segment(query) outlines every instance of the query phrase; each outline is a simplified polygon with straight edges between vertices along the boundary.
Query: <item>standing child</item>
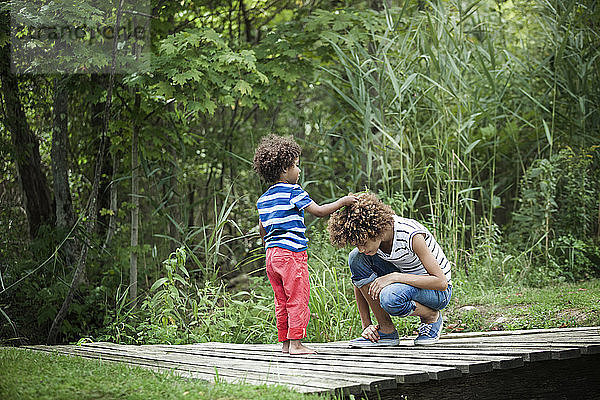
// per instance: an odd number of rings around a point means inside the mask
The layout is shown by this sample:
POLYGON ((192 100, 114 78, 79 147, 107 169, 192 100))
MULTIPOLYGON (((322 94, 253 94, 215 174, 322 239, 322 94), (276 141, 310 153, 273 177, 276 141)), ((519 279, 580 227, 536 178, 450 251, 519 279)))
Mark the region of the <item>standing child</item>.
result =
POLYGON ((357 200, 354 196, 345 196, 332 203, 320 205, 314 202, 298 183, 300 171, 299 165, 300 147, 293 139, 272 135, 263 138, 256 150, 253 162, 254 168, 264 181, 271 185, 268 189, 257 201, 257 207, 259 214, 259 228, 266 250, 266 269, 268 278, 274 290, 278 340, 283 343, 282 351, 293 355, 300 354, 314 354, 315 351, 303 345, 300 340, 305 337, 310 315, 308 304, 309 300, 309 284, 307 258, 307 239, 305 235, 304 210, 317 217, 327 216, 344 206, 352 204, 357 200))
POLYGON ((451 264, 432 234, 419 222, 396 215, 390 207, 383 203, 371 193, 359 195, 357 203, 334 214, 329 221, 328 228, 332 243, 341 247, 350 244, 357 247, 349 254, 348 261, 352 276, 355 297, 363 329, 362 337, 350 341, 351 347, 392 346, 399 344, 399 337, 390 316, 405 317, 411 315, 420 317, 421 323, 414 345, 429 345, 438 342, 443 326, 441 310, 446 307, 452 295, 451 264), (375 314, 378 324, 372 325, 370 310, 375 314))

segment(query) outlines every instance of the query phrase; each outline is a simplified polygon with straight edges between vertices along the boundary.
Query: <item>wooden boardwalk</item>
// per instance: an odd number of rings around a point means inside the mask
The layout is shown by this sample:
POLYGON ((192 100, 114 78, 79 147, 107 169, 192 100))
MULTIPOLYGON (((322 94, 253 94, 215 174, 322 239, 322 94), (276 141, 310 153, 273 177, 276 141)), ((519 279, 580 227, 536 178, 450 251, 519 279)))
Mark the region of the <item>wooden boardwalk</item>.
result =
POLYGON ((333 392, 368 396, 383 393, 400 393, 405 388, 448 380, 458 382, 472 375, 483 375, 502 370, 519 370, 530 365, 544 366, 547 361, 580 359, 588 363, 592 359, 597 366, 600 359, 600 327, 582 328, 447 334, 435 346, 415 347, 410 339, 402 340, 398 347, 365 349, 349 349, 346 342, 322 343, 310 343, 319 353, 311 356, 291 356, 280 353, 280 344, 232 344, 215 342, 189 345, 119 345, 105 342, 57 346, 26 346, 30 349, 126 363, 156 370, 174 370, 181 375, 211 381, 219 380, 236 383, 284 385, 302 393, 320 393, 333 392))

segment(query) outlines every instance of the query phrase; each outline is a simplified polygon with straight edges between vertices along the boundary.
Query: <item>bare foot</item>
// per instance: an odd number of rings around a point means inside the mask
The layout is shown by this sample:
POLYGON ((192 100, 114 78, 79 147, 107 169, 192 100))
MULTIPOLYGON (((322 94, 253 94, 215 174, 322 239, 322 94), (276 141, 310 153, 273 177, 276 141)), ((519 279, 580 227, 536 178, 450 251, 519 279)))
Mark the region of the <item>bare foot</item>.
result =
POLYGON ((291 340, 287 340, 283 342, 282 349, 282 353, 289 353, 290 341, 291 340))
POLYGON ((292 355, 301 355, 316 354, 317 352, 313 349, 307 347, 303 345, 300 341, 301 340, 290 340, 289 350, 289 354, 292 355))

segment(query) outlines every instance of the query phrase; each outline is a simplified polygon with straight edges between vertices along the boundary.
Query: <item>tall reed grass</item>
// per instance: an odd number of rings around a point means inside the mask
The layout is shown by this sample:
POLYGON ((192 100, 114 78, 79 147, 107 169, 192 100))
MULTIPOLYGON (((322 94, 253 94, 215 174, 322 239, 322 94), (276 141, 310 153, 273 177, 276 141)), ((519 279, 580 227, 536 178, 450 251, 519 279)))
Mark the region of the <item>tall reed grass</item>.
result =
MULTIPOLYGON (((325 33, 320 37, 331 48, 335 62, 323 64, 319 80, 326 82, 326 92, 334 102, 328 112, 329 121, 320 120, 305 142, 312 151, 305 153, 313 196, 324 199, 336 197, 347 191, 374 190, 401 215, 419 219, 432 230, 455 264, 452 278, 467 289, 545 281, 556 277, 557 272, 540 262, 540 253, 548 258, 552 226, 550 206, 555 194, 538 191, 530 197, 546 196, 536 210, 521 210, 523 190, 531 186, 531 175, 543 187, 535 167, 547 164, 562 145, 593 147, 598 141, 600 100, 599 37, 592 18, 583 14, 599 15, 594 1, 555 1, 547 0, 500 2, 481 0, 468 3, 458 0, 428 0, 419 7, 411 1, 401 1, 401 7, 364 15, 364 23, 344 33, 325 33), (513 239, 520 244, 507 248, 505 241, 511 238, 500 227, 514 227, 520 212, 536 225, 527 229, 536 234, 513 239), (539 219, 537 209, 550 210, 539 219), (311 147, 311 138, 320 145, 311 147)), ((212 204, 214 219, 201 228, 178 225, 179 236, 161 236, 185 248, 209 283, 174 283, 171 288, 155 286, 157 300, 173 295, 184 312, 145 322, 147 330, 156 334, 143 340, 275 342, 274 307, 269 286, 265 278, 254 278, 255 288, 235 294, 226 291, 216 276, 232 253, 228 245, 244 235, 231 216, 236 212, 254 215, 251 209, 236 210, 236 202, 228 191, 212 204)), ((347 250, 333 250, 318 224, 312 230, 309 262, 311 283, 309 341, 337 341, 360 335, 360 326, 347 267, 347 250)), ((575 272, 584 262, 576 249, 588 246, 580 237, 564 237, 557 243, 575 272)), ((405 319, 396 321, 402 334, 411 334, 417 320, 405 319)), ((166 311, 164 306, 149 301, 147 310, 166 311)), ((253 262, 260 264, 261 256, 249 250, 253 262)))
POLYGON ((590 20, 581 16, 584 9, 599 12, 594 2, 567 2, 545 1, 501 3, 489 1, 425 1, 421 9, 409 2, 401 2, 402 8, 385 10, 376 21, 370 21, 369 28, 326 37, 337 58, 338 63, 323 67, 324 77, 342 117, 327 132, 331 145, 326 151, 343 153, 352 169, 331 168, 338 182, 346 180, 357 189, 367 186, 389 199, 398 198, 404 215, 424 220, 451 254, 459 269, 467 273, 477 234, 491 232, 494 226, 510 222, 522 176, 534 160, 548 157, 554 148, 567 144, 588 145, 598 138, 597 108, 598 92, 589 93, 590 84, 597 84, 600 51, 592 46, 599 38, 590 20), (524 26, 521 12, 531 12, 531 25, 524 26), (595 139, 588 134, 595 129, 595 139))

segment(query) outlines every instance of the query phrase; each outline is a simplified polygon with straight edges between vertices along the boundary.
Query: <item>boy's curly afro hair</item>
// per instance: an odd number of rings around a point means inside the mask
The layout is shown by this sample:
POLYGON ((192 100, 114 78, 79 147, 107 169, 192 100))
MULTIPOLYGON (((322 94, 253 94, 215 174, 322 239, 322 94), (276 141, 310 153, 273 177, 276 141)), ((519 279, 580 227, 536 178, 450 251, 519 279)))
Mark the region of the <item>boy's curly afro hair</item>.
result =
POLYGON ((328 229, 331 243, 336 246, 341 248, 349 244, 356 246, 364 243, 369 239, 374 239, 381 238, 386 228, 392 224, 394 212, 391 207, 383 203, 373 193, 365 193, 357 195, 358 201, 351 206, 347 206, 333 213, 328 222, 328 229))
POLYGON ((301 147, 290 137, 285 137, 269 134, 261 140, 255 152, 253 163, 254 170, 268 183, 276 182, 279 179, 282 172, 294 164, 295 159, 299 157, 301 153, 301 147))

